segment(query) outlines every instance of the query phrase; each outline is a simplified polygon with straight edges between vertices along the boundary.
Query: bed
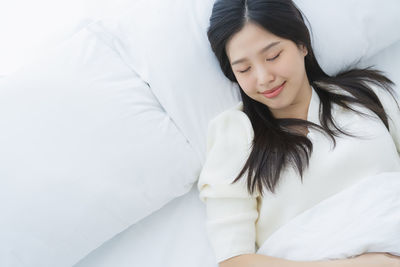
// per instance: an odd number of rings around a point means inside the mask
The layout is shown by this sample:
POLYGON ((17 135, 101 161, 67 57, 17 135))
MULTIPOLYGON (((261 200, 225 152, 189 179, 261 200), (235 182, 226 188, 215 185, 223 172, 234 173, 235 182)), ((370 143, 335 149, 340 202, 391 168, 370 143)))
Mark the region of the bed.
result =
MULTIPOLYGON (((38 61, 31 63, 9 77, 0 78, 0 212, 0 265, 20 267, 31 266, 74 266, 78 267, 127 266, 216 267, 215 259, 207 238, 205 223, 205 207, 198 197, 196 182, 205 158, 205 141, 208 121, 221 111, 234 105, 240 100, 237 88, 224 77, 208 45, 205 33, 213 0, 179 0, 173 1, 151 0, 134 2, 117 18, 105 20, 93 20, 38 61)), ((332 74, 349 65, 364 66, 374 65, 385 72, 396 84, 400 84, 400 34, 396 28, 399 23, 400 2, 388 0, 385 6, 372 1, 328 1, 321 3, 309 0, 295 1, 307 16, 312 27, 314 48, 322 66, 327 73, 332 74)))

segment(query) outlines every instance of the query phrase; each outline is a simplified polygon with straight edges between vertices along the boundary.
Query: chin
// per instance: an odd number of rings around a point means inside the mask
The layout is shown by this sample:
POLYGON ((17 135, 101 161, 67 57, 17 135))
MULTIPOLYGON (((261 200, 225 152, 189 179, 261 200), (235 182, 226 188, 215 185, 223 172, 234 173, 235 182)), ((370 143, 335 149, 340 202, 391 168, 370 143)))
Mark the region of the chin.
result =
POLYGON ((288 108, 288 105, 286 105, 282 103, 282 104, 275 103, 271 105, 267 105, 270 110, 273 111, 283 111, 288 108))

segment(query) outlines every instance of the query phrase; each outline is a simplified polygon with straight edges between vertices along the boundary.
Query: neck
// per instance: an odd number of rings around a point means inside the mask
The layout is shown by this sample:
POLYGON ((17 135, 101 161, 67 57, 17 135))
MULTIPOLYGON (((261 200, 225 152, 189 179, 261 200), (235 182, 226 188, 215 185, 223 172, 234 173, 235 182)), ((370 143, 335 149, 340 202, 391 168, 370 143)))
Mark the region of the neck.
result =
POLYGON ((274 117, 279 119, 288 118, 307 120, 308 116, 308 112, 312 94, 312 90, 311 86, 307 83, 306 87, 299 93, 299 95, 293 103, 284 110, 271 110, 272 113, 274 117))

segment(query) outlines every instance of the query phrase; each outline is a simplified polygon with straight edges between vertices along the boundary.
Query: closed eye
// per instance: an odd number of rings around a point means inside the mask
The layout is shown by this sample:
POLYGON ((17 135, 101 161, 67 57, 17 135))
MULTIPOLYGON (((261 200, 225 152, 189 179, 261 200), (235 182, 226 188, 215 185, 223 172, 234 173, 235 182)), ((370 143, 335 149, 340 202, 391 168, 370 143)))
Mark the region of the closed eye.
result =
POLYGON ((267 61, 272 61, 279 57, 280 53, 278 55, 270 59, 267 59, 267 61))
POLYGON ((250 68, 249 66, 248 68, 242 71, 238 71, 239 73, 243 73, 247 72, 250 68))
MULTIPOLYGON (((279 57, 279 56, 281 53, 278 54, 278 55, 270 59, 267 59, 267 61, 272 61, 279 57)), ((250 68, 249 66, 248 68, 242 71, 238 71, 239 73, 243 73, 247 72, 250 68)))

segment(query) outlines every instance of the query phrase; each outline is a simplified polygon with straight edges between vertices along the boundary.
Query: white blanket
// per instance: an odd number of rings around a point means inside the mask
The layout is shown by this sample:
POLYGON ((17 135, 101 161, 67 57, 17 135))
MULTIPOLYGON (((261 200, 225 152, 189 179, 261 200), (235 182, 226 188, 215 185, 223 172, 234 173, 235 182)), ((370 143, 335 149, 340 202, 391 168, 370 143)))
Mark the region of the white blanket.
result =
POLYGON ((275 232, 262 244, 257 253, 291 260, 304 261, 343 259, 359 255, 368 252, 387 252, 400 257, 400 172, 389 172, 368 177, 349 188, 328 198, 297 216, 275 232))

